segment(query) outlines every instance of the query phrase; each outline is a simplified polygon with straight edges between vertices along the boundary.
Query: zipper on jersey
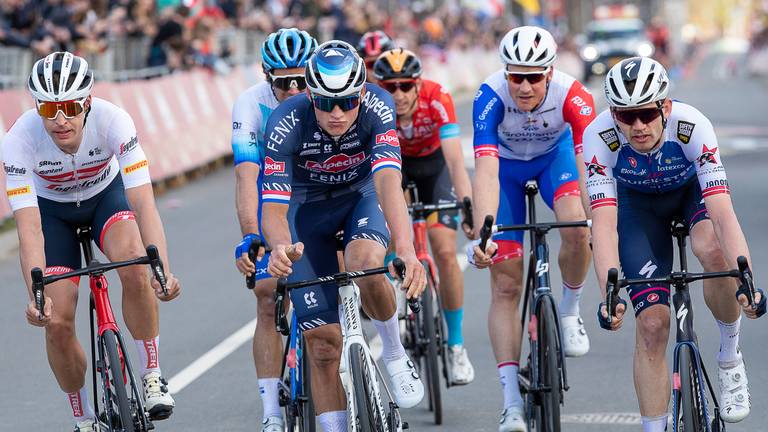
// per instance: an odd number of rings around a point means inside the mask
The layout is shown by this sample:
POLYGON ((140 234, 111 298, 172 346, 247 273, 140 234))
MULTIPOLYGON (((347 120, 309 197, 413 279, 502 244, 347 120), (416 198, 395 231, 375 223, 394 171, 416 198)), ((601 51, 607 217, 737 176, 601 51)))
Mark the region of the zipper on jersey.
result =
POLYGON ((76 202, 76 206, 79 208, 81 204, 80 197, 80 187, 78 174, 76 166, 75 155, 70 155, 72 164, 73 174, 76 182, 75 186, 76 202))

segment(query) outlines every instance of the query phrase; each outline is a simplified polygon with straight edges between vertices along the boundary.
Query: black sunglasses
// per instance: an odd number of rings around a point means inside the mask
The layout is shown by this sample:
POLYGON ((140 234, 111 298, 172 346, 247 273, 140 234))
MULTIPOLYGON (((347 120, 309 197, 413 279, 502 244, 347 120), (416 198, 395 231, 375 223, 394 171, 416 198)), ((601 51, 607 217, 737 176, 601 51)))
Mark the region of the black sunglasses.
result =
POLYGON ((416 86, 416 80, 409 80, 407 81, 382 81, 381 86, 390 93, 395 93, 398 89, 405 93, 409 92, 412 89, 416 86))
POLYGON ((662 114, 662 108, 647 108, 646 109, 624 110, 612 110, 612 114, 614 115, 615 119, 624 124, 631 125, 635 123, 635 121, 639 119, 644 124, 648 124, 659 118, 662 114))
POLYGON ((508 81, 512 82, 515 84, 521 84, 527 80, 531 85, 536 84, 540 82, 545 79, 550 69, 548 68, 543 71, 539 72, 525 72, 525 73, 505 71, 505 75, 508 81))
POLYGON ((314 107, 323 112, 332 112, 337 105, 343 111, 349 111, 355 108, 359 105, 361 96, 359 94, 351 96, 334 98, 335 97, 312 96, 312 99, 314 107))
POLYGON ((272 86, 283 91, 287 91, 293 88, 303 91, 307 87, 306 80, 304 75, 295 75, 277 76, 271 75, 272 86))

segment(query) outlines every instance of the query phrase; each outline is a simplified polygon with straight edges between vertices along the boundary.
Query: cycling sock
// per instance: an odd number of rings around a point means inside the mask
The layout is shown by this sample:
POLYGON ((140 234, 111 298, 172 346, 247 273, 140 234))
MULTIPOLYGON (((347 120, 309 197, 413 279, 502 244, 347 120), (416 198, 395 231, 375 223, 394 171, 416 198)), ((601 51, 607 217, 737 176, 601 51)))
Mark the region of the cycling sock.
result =
POLYGON ((561 316, 575 316, 579 315, 579 302, 583 290, 584 282, 577 285, 572 285, 563 281, 563 296, 559 306, 559 312, 561 316))
POLYGON ((84 385, 78 392, 66 393, 69 404, 72 410, 75 422, 81 422, 87 419, 93 419, 96 417, 93 408, 89 402, 87 389, 84 385))
POLYGON ((161 370, 159 364, 159 335, 153 338, 144 340, 134 340, 139 357, 139 371, 142 378, 147 374, 151 372, 156 372, 161 374, 161 370))
POLYGON ((264 378, 258 380, 259 391, 263 408, 263 420, 265 420, 269 417, 282 417, 282 412, 279 403, 279 386, 280 378, 264 378))
POLYGON ((518 382, 518 375, 519 363, 515 361, 501 362, 497 366, 500 377, 500 381, 504 397, 504 409, 506 409, 514 406, 519 407, 523 407, 523 401, 520 392, 518 382))
POLYGON ((738 347, 741 316, 733 323, 726 323, 716 320, 720 331, 720 350, 718 356, 718 361, 722 364, 739 362, 740 358, 738 351, 738 347))
POLYGON ((318 415, 317 419, 322 428, 323 432, 347 432, 347 424, 346 411, 330 411, 318 415))
POLYGON ((463 308, 457 308, 459 309, 448 311, 450 310, 444 310, 444 314, 447 325, 448 335, 447 342, 449 347, 457 345, 463 345, 462 325, 463 319, 463 308))
POLYGON ((382 340, 383 347, 382 358, 386 364, 387 363, 399 359, 405 355, 405 350, 400 339, 400 332, 396 311, 394 315, 385 321, 370 319, 376 328, 382 340))
POLYGON ((653 417, 641 417, 642 422, 643 432, 662 432, 666 431, 668 414, 664 414, 659 416, 653 417))

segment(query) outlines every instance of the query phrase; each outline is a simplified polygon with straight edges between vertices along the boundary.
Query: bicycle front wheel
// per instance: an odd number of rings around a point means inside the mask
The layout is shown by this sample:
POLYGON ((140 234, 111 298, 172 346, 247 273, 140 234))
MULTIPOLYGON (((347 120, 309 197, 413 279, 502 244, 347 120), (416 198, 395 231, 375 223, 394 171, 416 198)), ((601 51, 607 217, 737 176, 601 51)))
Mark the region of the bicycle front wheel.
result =
POLYGON ((540 305, 538 316, 538 365, 540 384, 544 391, 540 392, 539 405, 536 410, 536 430, 543 432, 560 432, 561 376, 559 366, 559 354, 557 348, 557 328, 555 324, 555 316, 554 309, 550 301, 545 298, 540 305))
POLYGON ((377 387, 375 381, 378 378, 372 373, 372 366, 369 359, 364 350, 359 344, 355 344, 350 347, 349 357, 355 395, 354 395, 357 414, 357 419, 351 419, 357 422, 359 432, 389 432, 380 394, 376 390, 377 387))
POLYGON ((702 432, 708 430, 707 422, 706 405, 702 397, 703 392, 702 381, 699 371, 695 353, 691 347, 687 345, 681 345, 678 349, 678 374, 680 381, 680 389, 677 393, 676 397, 678 404, 677 430, 687 432, 702 432))
POLYGON ((424 371, 426 371, 427 387, 430 410, 434 412, 434 420, 437 425, 442 424, 442 410, 441 393, 440 372, 438 366, 438 349, 437 320, 442 319, 442 317, 435 315, 437 310, 435 300, 436 284, 431 274, 429 264, 423 263, 425 269, 427 281, 427 285, 421 297, 422 308, 420 312, 422 319, 424 336, 423 340, 426 346, 426 355, 424 358, 424 371))
MULTIPOLYGON (((104 383, 105 391, 104 397, 105 405, 108 414, 110 409, 116 414, 120 421, 120 425, 113 425, 112 431, 133 432, 135 431, 132 409, 132 405, 128 397, 123 366, 123 359, 121 357, 121 350, 116 333, 112 330, 106 330, 100 337, 104 349, 106 366, 105 372, 107 381, 104 383)), ((113 421, 110 417, 109 421, 113 421)))
POLYGON ((306 349, 306 343, 302 343, 301 363, 302 367, 302 401, 300 407, 299 414, 302 427, 301 432, 315 432, 316 428, 314 404, 311 395, 311 379, 308 352, 306 349))

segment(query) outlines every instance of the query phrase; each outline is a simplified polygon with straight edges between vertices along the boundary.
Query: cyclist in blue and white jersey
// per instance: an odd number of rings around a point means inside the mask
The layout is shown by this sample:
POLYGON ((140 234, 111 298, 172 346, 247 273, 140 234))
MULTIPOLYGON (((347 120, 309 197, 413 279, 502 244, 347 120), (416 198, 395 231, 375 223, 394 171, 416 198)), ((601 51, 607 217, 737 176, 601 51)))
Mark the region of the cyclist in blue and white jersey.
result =
MULTIPOLYGON (((320 46, 307 64, 306 73, 308 92, 288 99, 275 110, 267 123, 265 153, 265 173, 262 193, 265 236, 272 249, 269 265, 270 275, 297 280, 337 273, 336 232, 344 230, 344 265, 351 271, 381 266, 391 236, 407 268, 403 284, 409 298, 418 295, 425 287, 424 269, 416 258, 410 235, 410 223, 401 187, 401 161, 393 101, 390 95, 378 86, 366 82, 365 64, 351 45, 340 41, 330 41, 320 46)), ((326 432, 347 431, 346 405, 339 375, 339 364, 342 338, 339 323, 338 287, 332 283, 291 291, 291 299, 308 345, 313 384, 312 394, 319 421, 326 432)), ((413 407, 423 398, 424 390, 414 364, 408 357, 400 340, 394 291, 384 275, 358 279, 363 306, 382 338, 384 363, 392 381, 391 389, 396 403, 403 408, 413 407)))
POLYGON ((236 247, 235 256, 237 268, 246 275, 256 274, 254 292, 257 297, 257 322, 253 340, 253 355, 258 377, 259 392, 262 400, 262 432, 283 432, 284 422, 278 396, 281 367, 282 339, 274 328, 274 290, 277 282, 267 274, 268 255, 261 257, 254 263, 248 258, 248 251, 254 239, 261 239, 260 218, 260 193, 263 170, 270 170, 270 165, 264 166, 263 159, 264 133, 268 117, 282 101, 305 90, 306 82, 304 75, 305 64, 317 46, 316 40, 306 32, 293 28, 279 30, 269 35, 262 45, 262 67, 267 80, 251 87, 241 94, 234 105, 232 119, 232 140, 236 177, 236 207, 243 239, 236 247))
MULTIPOLYGON (((747 243, 732 206, 728 182, 712 124, 702 113, 690 105, 668 98, 670 82, 662 65, 651 58, 634 57, 616 64, 606 76, 605 92, 610 108, 600 114, 584 133, 584 152, 593 222, 592 233, 596 274, 604 297, 608 269, 621 267, 627 278, 646 278, 663 276, 672 270, 673 256, 670 229, 672 219, 681 218, 689 226, 692 250, 706 272, 723 271, 737 267, 736 258, 741 255, 749 257, 747 243)), ((669 301, 669 286, 647 284, 627 287, 636 317, 637 327, 634 357, 634 380, 645 432, 665 432, 667 425, 667 408, 671 392, 666 356, 670 320, 669 301)), ((717 356, 721 408, 720 415, 727 422, 739 422, 750 413, 750 401, 747 378, 741 352, 738 347, 741 309, 749 318, 757 318, 765 312, 765 300, 762 290, 754 297, 758 307, 753 311, 743 294, 737 299, 737 283, 732 277, 704 280, 704 298, 720 328, 720 348, 717 356)), ((615 317, 608 319, 605 306, 601 304, 597 315, 602 328, 617 330, 622 325, 625 306, 620 303, 615 317)))

